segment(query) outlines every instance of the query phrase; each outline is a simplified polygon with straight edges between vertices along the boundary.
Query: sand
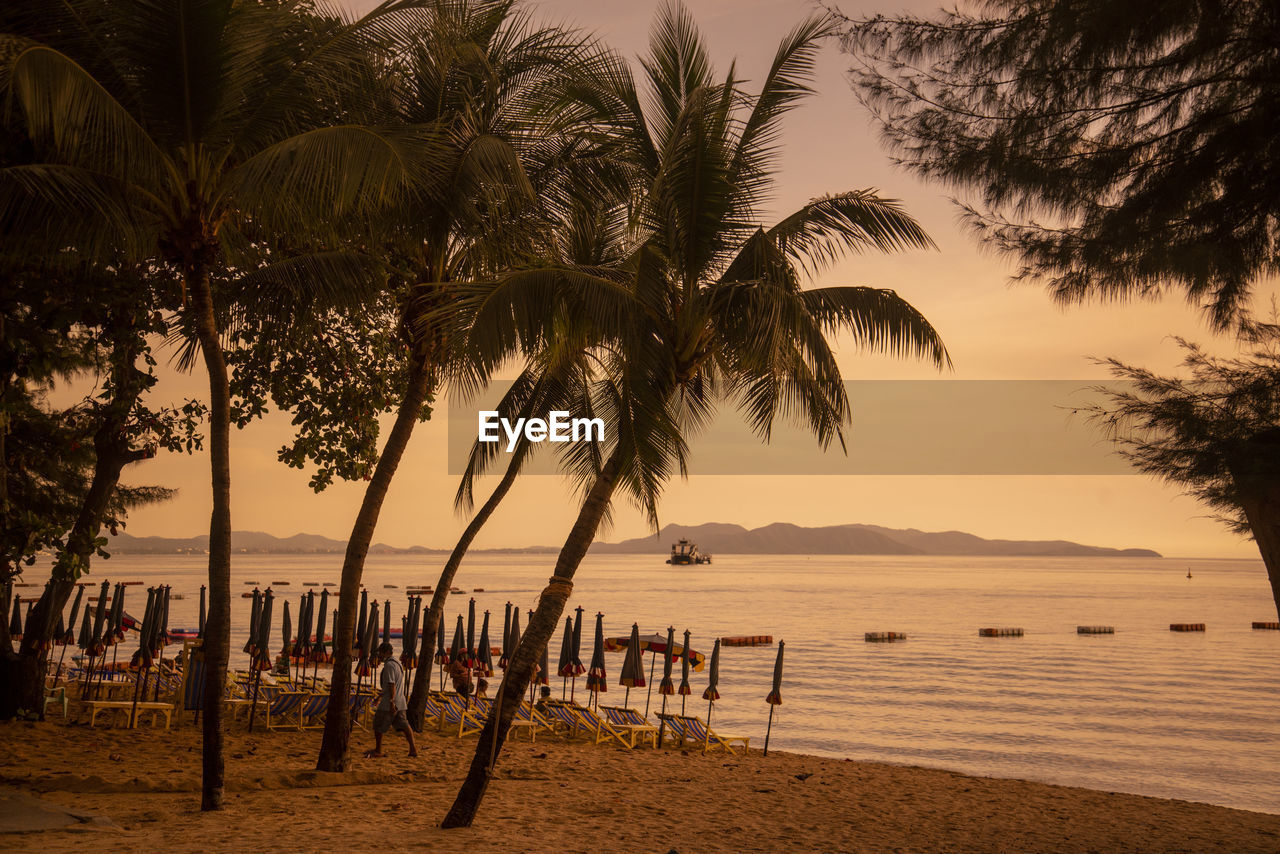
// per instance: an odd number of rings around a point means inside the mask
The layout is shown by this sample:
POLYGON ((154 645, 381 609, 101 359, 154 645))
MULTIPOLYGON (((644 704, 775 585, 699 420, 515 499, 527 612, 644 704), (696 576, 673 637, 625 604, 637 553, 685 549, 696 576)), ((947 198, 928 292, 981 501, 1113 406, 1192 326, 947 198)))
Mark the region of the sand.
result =
MULTIPOLYGON (((95 729, 55 722, 0 724, 0 806, 28 796, 101 819, 37 832, 0 835, 0 847, 7 852, 97 850, 303 851, 355 847, 386 851, 451 847, 461 851, 652 852, 900 851, 993 852, 1274 852, 1280 849, 1280 817, 1199 804, 1010 780, 973 777, 939 770, 754 751, 734 756, 587 745, 552 739, 512 743, 501 760, 474 828, 446 831, 439 828, 476 743, 430 734, 420 737, 421 757, 406 759, 403 740, 391 733, 387 759, 358 759, 348 774, 313 772, 319 732, 247 732, 240 722, 228 736, 226 809, 216 813, 199 812, 199 730, 187 724, 171 731, 95 729)), ((370 747, 372 735, 357 729, 352 746, 370 747)))

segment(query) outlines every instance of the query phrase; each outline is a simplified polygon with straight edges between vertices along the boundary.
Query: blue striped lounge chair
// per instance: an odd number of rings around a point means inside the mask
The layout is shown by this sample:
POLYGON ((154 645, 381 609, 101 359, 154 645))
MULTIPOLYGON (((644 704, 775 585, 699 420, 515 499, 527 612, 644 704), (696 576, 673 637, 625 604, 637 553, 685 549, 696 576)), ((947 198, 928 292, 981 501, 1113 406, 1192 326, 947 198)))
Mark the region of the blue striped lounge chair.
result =
POLYGON ((677 716, 684 726, 688 738, 696 744, 701 744, 704 752, 717 748, 722 749, 730 754, 737 752, 731 747, 731 743, 739 743, 744 750, 749 749, 749 737, 719 733, 709 728, 700 718, 692 716, 677 716))
POLYGON ((302 729, 302 721, 301 712, 304 705, 312 695, 308 692, 300 691, 279 691, 266 709, 266 725, 269 730, 286 729, 302 729))

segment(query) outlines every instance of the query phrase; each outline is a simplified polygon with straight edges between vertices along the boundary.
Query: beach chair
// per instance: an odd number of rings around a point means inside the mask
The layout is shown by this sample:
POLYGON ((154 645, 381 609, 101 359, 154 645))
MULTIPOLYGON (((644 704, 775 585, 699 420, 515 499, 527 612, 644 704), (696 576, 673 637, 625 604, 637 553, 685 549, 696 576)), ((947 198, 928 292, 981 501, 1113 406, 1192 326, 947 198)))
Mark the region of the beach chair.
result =
POLYGON ((300 729, 322 729, 325 724, 325 718, 327 714, 330 696, 327 691, 323 692, 311 691, 303 702, 299 713, 300 729))
POLYGON ((302 723, 301 710, 308 699, 312 696, 310 692, 298 691, 279 691, 266 707, 266 720, 265 724, 268 730, 287 729, 302 729, 302 723))
POLYGON ((83 702, 90 715, 90 727, 94 728, 100 715, 116 712, 123 713, 125 720, 131 728, 136 727, 143 714, 150 714, 153 726, 163 715, 166 731, 170 728, 174 707, 173 703, 139 701, 136 705, 137 717, 132 717, 135 707, 133 701, 101 700, 88 700, 83 702))
POLYGON ((66 719, 68 715, 68 700, 65 685, 53 688, 44 698, 44 711, 47 712, 50 705, 61 706, 63 719, 66 719))
POLYGON ((584 721, 576 715, 571 707, 566 703, 558 701, 548 701, 544 707, 552 731, 570 738, 576 737, 581 732, 587 734, 587 728, 584 721))
POLYGON ((743 750, 749 749, 749 737, 719 733, 709 728, 700 718, 692 716, 675 716, 684 725, 684 731, 689 740, 697 744, 701 744, 705 752, 715 748, 720 748, 731 754, 735 752, 730 745, 735 742, 740 742, 743 750))
POLYGON ((547 704, 555 715, 566 722, 570 720, 575 722, 571 729, 574 734, 579 731, 586 733, 597 744, 613 739, 626 748, 632 749, 645 740, 656 746, 657 728, 647 725, 614 725, 591 709, 572 703, 547 704))
POLYGON ((378 695, 364 691, 351 693, 350 704, 350 716, 353 725, 359 726, 364 729, 364 720, 367 716, 368 711, 378 699, 378 695))
POLYGON ((478 734, 483 728, 483 720, 476 716, 473 709, 468 708, 465 698, 453 692, 435 692, 436 704, 440 712, 439 729, 442 733, 451 734, 457 737, 478 734))
POLYGON ((685 725, 680 716, 673 713, 658 713, 657 717, 666 725, 659 728, 663 731, 663 739, 664 745, 669 739, 673 747, 683 747, 685 741, 690 738, 685 725))

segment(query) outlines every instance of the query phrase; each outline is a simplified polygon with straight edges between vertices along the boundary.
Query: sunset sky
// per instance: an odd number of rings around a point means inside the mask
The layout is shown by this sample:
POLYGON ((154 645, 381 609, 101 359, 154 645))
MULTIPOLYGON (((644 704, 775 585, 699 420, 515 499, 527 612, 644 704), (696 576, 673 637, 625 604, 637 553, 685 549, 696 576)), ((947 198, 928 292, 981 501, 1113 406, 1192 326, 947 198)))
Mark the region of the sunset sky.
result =
MULTIPOLYGON (((954 361, 953 379, 1107 379, 1089 358, 1110 356, 1157 369, 1171 369, 1179 356, 1171 335, 1213 341, 1197 311, 1175 296, 1158 303, 1059 308, 1034 285, 1009 285, 1009 263, 984 251, 960 228, 946 188, 925 184, 894 167, 843 76, 850 61, 832 46, 821 59, 816 95, 790 115, 773 213, 781 216, 821 193, 875 186, 884 196, 901 199, 939 245, 938 251, 854 258, 825 273, 819 283, 871 285, 895 289, 924 313, 940 331, 954 361)), ((933 530, 962 529, 982 536, 1020 539, 1063 538, 1098 545, 1154 548, 1167 555, 1258 558, 1255 547, 1211 521, 1200 504, 1142 476, 696 476, 672 483, 661 507, 664 523, 736 522, 751 527, 779 520, 814 526, 855 522, 933 530)), ((233 435, 233 528, 285 535, 309 531, 346 539, 364 484, 338 484, 317 496, 307 486, 308 474, 277 463, 275 452, 291 433, 288 416, 277 414, 233 435)), ((451 509, 456 480, 445 472, 446 420, 442 414, 419 427, 383 511, 376 542, 451 547, 465 521, 451 509)), ((807 0, 688 0, 723 72, 736 54, 739 74, 758 81, 783 34, 814 8, 807 0)), ((476 543, 482 548, 561 544, 576 512, 573 496, 560 477, 538 476, 522 480, 476 543)), ((132 514, 128 531, 138 535, 190 536, 208 531, 208 458, 167 455, 129 470, 128 480, 179 487, 177 500, 132 514)), ((629 58, 643 51, 656 3, 651 0, 547 0, 532 5, 537 16, 587 27, 629 58)), ((846 342, 839 355, 847 379, 936 379, 930 366, 862 354, 846 342)), ((158 403, 207 392, 203 374, 184 376, 166 368, 155 399, 158 403)), ((645 534, 644 518, 628 506, 618 506, 608 540, 645 534)), ((902 11, 902 5, 844 2, 848 14, 902 11)), ((937 4, 920 2, 909 8, 925 13, 937 4)), ((349 0, 347 9, 372 6, 349 0)))

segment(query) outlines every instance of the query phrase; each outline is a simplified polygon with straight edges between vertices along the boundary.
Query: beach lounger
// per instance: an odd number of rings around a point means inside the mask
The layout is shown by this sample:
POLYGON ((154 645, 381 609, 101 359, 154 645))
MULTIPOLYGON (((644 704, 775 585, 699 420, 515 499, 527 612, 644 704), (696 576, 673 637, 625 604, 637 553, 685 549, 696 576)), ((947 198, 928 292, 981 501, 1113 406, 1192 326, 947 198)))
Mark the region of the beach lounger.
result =
POLYGON ((673 747, 682 747, 690 737, 686 726, 680 717, 674 713, 658 713, 657 717, 666 725, 660 727, 663 731, 663 743, 670 741, 673 747))
POLYGON ((479 733, 483 726, 483 720, 477 716, 474 709, 468 707, 467 699, 454 692, 430 692, 429 697, 434 699, 438 714, 438 727, 440 732, 460 737, 479 733))
POLYGON ((280 691, 266 707, 266 727, 270 730, 283 729, 287 728, 301 730, 302 726, 301 710, 308 699, 312 696, 310 692, 296 691, 280 691))
POLYGON ((594 710, 572 703, 548 703, 548 708, 555 716, 569 725, 571 735, 580 732, 587 734, 597 744, 613 739, 626 748, 632 749, 639 743, 647 742, 656 746, 657 728, 649 725, 615 725, 605 718, 600 717, 594 710))
MULTIPOLYGON (((91 728, 95 727, 98 717, 103 713, 123 712, 128 723, 134 709, 133 701, 109 700, 86 700, 84 704, 90 715, 90 724, 91 728)), ((153 726, 157 721, 159 716, 163 715, 166 730, 170 729, 171 717, 175 707, 172 703, 139 701, 136 706, 138 716, 132 720, 132 726, 136 727, 138 721, 145 712, 151 714, 153 726)))
POLYGON ((749 749, 749 737, 719 733, 708 728, 700 718, 691 716, 674 716, 684 725, 684 730, 688 739, 696 744, 701 744, 705 752, 715 748, 720 748, 729 753, 735 753, 730 744, 739 741, 744 750, 749 749))
POLYGON ((325 718, 327 714, 330 696, 327 691, 322 693, 311 691, 305 699, 299 712, 299 729, 322 729, 325 724, 325 718))

